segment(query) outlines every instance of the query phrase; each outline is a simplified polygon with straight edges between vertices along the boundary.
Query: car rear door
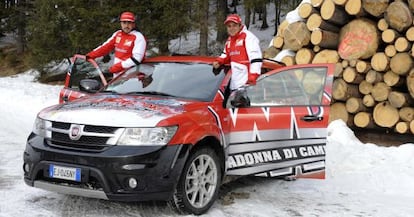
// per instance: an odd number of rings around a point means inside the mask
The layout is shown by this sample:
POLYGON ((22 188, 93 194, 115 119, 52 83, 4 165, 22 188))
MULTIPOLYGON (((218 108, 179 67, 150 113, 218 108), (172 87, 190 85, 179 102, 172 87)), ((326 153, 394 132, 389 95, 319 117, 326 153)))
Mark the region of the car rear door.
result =
POLYGON ((311 65, 299 65, 280 68, 260 76, 255 86, 249 86, 245 89, 250 101, 250 107, 229 108, 232 123, 230 128, 227 167, 227 175, 286 176, 303 176, 307 174, 324 174, 325 162, 327 129, 329 113, 334 66, 333 64, 313 64, 311 65))
POLYGON ((59 103, 64 103, 78 98, 83 97, 89 94, 81 91, 79 87, 79 82, 83 79, 94 79, 98 81, 103 85, 107 85, 107 80, 97 64, 94 60, 86 60, 86 56, 77 54, 71 58, 71 63, 68 70, 65 81, 65 84, 59 95, 59 103))

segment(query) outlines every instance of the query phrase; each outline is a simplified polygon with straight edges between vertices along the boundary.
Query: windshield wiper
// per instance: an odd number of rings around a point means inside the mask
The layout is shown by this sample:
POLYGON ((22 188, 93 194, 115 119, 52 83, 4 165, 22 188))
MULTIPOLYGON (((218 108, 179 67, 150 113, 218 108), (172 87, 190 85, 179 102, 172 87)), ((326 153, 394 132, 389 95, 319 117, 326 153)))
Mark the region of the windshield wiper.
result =
POLYGON ((101 91, 97 91, 100 93, 119 93, 113 90, 103 90, 101 91))
POLYGON ((133 92, 127 92, 122 94, 136 94, 151 95, 169 96, 170 96, 174 97, 175 96, 167 93, 155 91, 135 91, 133 92))

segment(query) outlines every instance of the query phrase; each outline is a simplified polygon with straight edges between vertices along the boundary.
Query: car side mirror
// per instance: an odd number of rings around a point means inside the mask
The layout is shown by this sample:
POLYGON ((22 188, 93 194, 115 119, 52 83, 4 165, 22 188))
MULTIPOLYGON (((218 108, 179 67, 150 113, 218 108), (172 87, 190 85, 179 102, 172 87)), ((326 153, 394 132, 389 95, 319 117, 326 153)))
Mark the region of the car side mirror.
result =
POLYGON ((99 81, 92 79, 82 79, 79 84, 79 87, 80 91, 86 92, 89 93, 95 93, 99 90, 101 89, 102 85, 99 81))
POLYGON ((229 98, 230 104, 234 107, 242 108, 249 107, 250 107, 250 100, 247 94, 247 92, 245 88, 241 88, 241 89, 234 90, 230 95, 229 98))

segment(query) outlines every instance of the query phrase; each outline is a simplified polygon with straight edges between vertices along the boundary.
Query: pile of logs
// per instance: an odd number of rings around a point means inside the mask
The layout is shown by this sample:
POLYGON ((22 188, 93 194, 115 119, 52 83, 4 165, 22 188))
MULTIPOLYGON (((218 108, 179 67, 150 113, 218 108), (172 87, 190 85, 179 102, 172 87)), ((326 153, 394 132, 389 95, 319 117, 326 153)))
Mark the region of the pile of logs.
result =
POLYGON ((315 63, 336 63, 336 69, 334 77, 330 120, 342 119, 352 128, 378 129, 397 132, 403 134, 414 134, 414 24, 413 20, 414 12, 414 0, 311 0, 298 6, 297 11, 301 19, 295 22, 283 21, 279 27, 276 35, 273 39, 271 45, 264 53, 264 58, 274 58, 282 51, 287 50, 291 52, 280 60, 287 65, 315 63))

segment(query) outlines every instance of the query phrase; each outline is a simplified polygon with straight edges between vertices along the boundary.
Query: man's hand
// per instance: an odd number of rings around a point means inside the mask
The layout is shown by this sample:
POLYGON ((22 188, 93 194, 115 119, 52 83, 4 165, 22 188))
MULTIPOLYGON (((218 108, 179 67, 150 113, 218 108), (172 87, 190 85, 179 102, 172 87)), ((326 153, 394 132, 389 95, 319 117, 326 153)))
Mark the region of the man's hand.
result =
POLYGON ((109 72, 113 73, 117 73, 122 71, 123 69, 122 64, 121 66, 121 62, 120 62, 116 64, 111 66, 109 69, 109 72))
POLYGON ((248 77, 247 84, 254 85, 256 84, 256 81, 259 76, 259 74, 255 73, 249 73, 248 77))
POLYGON ((213 68, 217 69, 218 68, 222 65, 217 61, 214 61, 212 65, 213 65, 213 68))

